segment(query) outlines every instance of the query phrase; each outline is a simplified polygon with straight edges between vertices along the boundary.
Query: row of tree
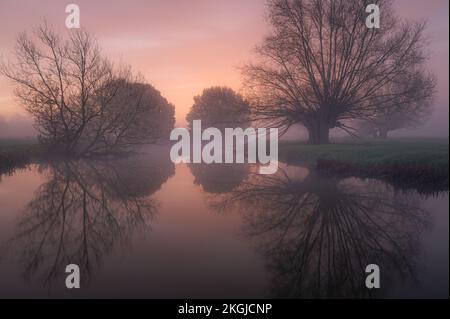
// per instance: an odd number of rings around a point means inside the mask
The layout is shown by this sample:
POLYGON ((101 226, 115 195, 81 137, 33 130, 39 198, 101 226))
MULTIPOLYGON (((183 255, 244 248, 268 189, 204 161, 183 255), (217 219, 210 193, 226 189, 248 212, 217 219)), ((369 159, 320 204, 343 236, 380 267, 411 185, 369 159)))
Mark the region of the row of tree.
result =
MULTIPOLYGON (((385 138, 389 131, 418 126, 431 112, 432 98, 435 91, 435 77, 424 69, 427 56, 425 50, 424 23, 402 22, 395 13, 389 0, 375 1, 382 13, 382 28, 370 29, 365 25, 367 0, 269 0, 268 5, 272 31, 256 49, 256 62, 246 65, 243 69, 245 91, 253 121, 263 126, 278 127, 285 133, 292 125, 302 125, 308 130, 310 143, 328 143, 330 129, 339 128, 351 134, 368 134, 385 138)), ((213 88, 205 91, 201 97, 197 97, 191 112, 187 117, 188 122, 200 114, 198 108, 204 110, 205 118, 229 120, 229 116, 243 107, 235 108, 236 95, 223 88, 213 88), (228 117, 222 117, 224 103, 228 103, 228 117), (210 103, 210 111, 206 111, 205 103, 210 103), (221 105, 218 111, 214 111, 216 103, 221 105)))
MULTIPOLYGON (((214 87, 204 90, 203 94, 194 98, 194 104, 186 118, 188 125, 195 119, 201 119, 206 125, 220 128, 253 124, 269 127, 278 127, 283 134, 293 125, 302 125, 308 130, 310 143, 328 143, 330 129, 339 128, 351 134, 357 133, 385 137, 390 130, 420 125, 430 112, 436 84, 434 76, 425 69, 427 58, 424 35, 425 23, 402 22, 395 13, 389 0, 375 0, 382 13, 382 27, 371 29, 365 25, 367 0, 268 0, 268 11, 272 30, 257 48, 255 62, 246 65, 243 70, 245 98, 227 87, 214 87)), ((121 151, 168 136, 174 124, 174 107, 140 76, 133 74, 128 66, 115 66, 103 56, 97 42, 85 31, 73 31, 65 41, 45 25, 34 33, 35 40, 23 33, 18 39, 14 63, 0 65, 0 73, 17 84, 15 92, 35 120, 41 141, 57 152, 85 155, 121 151)))

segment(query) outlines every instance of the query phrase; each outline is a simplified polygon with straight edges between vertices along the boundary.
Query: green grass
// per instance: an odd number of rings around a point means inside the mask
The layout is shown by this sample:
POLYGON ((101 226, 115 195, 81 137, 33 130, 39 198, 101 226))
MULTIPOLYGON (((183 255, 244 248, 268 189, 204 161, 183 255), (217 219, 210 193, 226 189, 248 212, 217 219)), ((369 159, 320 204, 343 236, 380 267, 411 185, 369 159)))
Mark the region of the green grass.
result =
POLYGON ((335 143, 324 145, 312 145, 300 142, 280 142, 280 160, 292 163, 296 163, 306 165, 315 165, 318 160, 322 159, 370 165, 391 162, 403 163, 424 162, 438 166, 448 166, 449 146, 449 140, 442 138, 397 138, 383 141, 377 140, 364 140, 360 141, 335 143))
POLYGON ((301 165, 317 169, 324 172, 348 176, 380 178, 401 185, 411 186, 415 188, 448 190, 449 142, 448 138, 393 138, 382 141, 376 140, 343 141, 326 145, 311 145, 299 142, 280 142, 280 161, 293 165, 301 165))

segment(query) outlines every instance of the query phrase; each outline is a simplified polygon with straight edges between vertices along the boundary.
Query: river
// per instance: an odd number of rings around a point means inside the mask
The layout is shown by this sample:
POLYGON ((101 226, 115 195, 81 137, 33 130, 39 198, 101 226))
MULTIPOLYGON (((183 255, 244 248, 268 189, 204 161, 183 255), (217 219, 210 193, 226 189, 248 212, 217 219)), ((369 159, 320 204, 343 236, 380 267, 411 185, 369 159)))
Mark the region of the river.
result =
POLYGON ((0 177, 0 298, 35 297, 207 298, 424 298, 433 297, 448 298, 449 206, 448 192, 428 194, 400 190, 380 181, 351 178, 341 179, 324 176, 302 167, 282 165, 275 175, 259 175, 254 167, 242 164, 190 165, 174 165, 163 151, 150 154, 121 159, 97 161, 70 161, 36 164, 0 177), (66 289, 65 284, 65 266, 71 263, 77 264, 81 271, 81 289, 66 289), (365 266, 376 263, 380 269, 380 289, 367 289, 365 285, 365 266))

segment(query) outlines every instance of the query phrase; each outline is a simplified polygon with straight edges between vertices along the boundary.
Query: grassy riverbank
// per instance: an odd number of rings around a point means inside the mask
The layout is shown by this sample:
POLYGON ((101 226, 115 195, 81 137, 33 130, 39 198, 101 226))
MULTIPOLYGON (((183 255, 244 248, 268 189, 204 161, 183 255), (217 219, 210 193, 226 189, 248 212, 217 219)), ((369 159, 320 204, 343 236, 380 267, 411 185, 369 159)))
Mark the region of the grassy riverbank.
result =
MULTIPOLYGON (((449 184, 449 140, 445 138, 398 138, 385 140, 341 141, 326 145, 312 145, 300 142, 286 141, 280 143, 279 150, 280 161, 293 165, 300 165, 314 168, 321 172, 345 177, 351 176, 383 179, 400 187, 413 188, 426 192, 448 190, 449 184)), ((16 168, 20 168, 42 156, 42 151, 35 139, 0 139, 0 173, 8 173, 16 168)))
POLYGON ((280 160, 293 165, 303 165, 315 168, 322 172, 336 175, 375 178, 383 179, 400 186, 413 187, 424 191, 431 190, 448 190, 449 180, 449 154, 448 150, 449 140, 445 138, 395 138, 382 141, 378 140, 344 141, 326 145, 311 145, 299 142, 281 142, 280 147, 280 160))

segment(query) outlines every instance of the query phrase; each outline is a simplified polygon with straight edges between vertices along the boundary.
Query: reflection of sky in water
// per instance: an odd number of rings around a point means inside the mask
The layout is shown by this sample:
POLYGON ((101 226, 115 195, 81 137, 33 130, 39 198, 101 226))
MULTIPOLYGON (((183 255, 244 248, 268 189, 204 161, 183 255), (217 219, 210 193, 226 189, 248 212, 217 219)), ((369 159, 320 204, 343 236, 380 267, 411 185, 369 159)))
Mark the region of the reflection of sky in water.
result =
MULTIPOLYGON (((53 168, 33 166, 9 176, 1 176, 0 189, 0 296, 44 296, 167 297, 267 297, 276 294, 287 295, 297 288, 285 284, 286 278, 280 277, 273 265, 293 265, 292 260, 283 261, 284 256, 292 258, 290 244, 299 244, 298 237, 307 228, 300 223, 288 231, 291 241, 276 247, 274 239, 280 230, 253 232, 266 224, 264 218, 276 214, 269 222, 276 220, 287 211, 276 212, 273 200, 280 200, 282 208, 303 192, 314 194, 309 199, 313 204, 323 191, 321 218, 330 213, 337 201, 342 203, 343 196, 334 199, 332 189, 337 186, 343 195, 362 196, 386 196, 377 202, 371 199, 374 207, 403 207, 404 203, 414 208, 417 203, 425 212, 427 227, 411 226, 411 219, 420 215, 412 210, 403 223, 404 227, 395 236, 400 244, 405 243, 405 236, 418 236, 418 245, 410 248, 418 253, 411 261, 420 284, 415 286, 407 275, 403 283, 394 278, 395 285, 386 292, 387 296, 419 297, 424 296, 448 297, 448 194, 426 199, 414 193, 405 195, 377 182, 349 179, 334 184, 312 177, 308 170, 300 167, 284 166, 277 176, 281 178, 274 181, 275 176, 260 176, 254 168, 246 165, 230 165, 226 167, 179 164, 174 166, 163 158, 154 157, 135 160, 120 160, 112 166, 110 162, 94 165, 95 170, 79 164, 69 174, 65 168, 56 173, 53 168), (31 202, 46 210, 49 198, 43 190, 54 190, 53 197, 58 199, 55 185, 50 182, 69 183, 73 210, 66 210, 70 216, 83 216, 80 212, 84 190, 95 198, 100 197, 108 209, 100 213, 92 212, 101 208, 94 201, 88 203, 91 210, 88 214, 92 223, 90 238, 95 239, 89 248, 91 277, 89 282, 82 280, 82 290, 69 292, 64 286, 64 270, 57 271, 51 281, 45 285, 49 267, 53 265, 57 236, 51 238, 56 241, 47 245, 48 249, 35 269, 28 269, 29 281, 24 282, 24 273, 30 263, 31 252, 36 249, 36 237, 23 237, 9 246, 11 238, 18 236, 18 231, 41 224, 29 224, 39 215, 25 207, 31 202), (149 204, 152 211, 150 218, 141 220, 136 209, 141 208, 149 204), (228 209, 218 209, 216 204, 233 198, 233 193, 241 194, 228 209), (118 224, 109 228, 108 212, 114 216, 118 224), (278 255, 269 254, 268 248, 277 247, 278 255), (253 181, 257 185, 271 186, 257 189, 251 187, 253 181)), ((66 256, 81 256, 73 252, 81 227, 81 219, 73 217, 63 249, 66 256)), ((361 207, 349 196, 345 207, 361 207)), ((306 267, 304 282, 316 277, 306 267)), ((305 206, 294 214, 307 215, 311 210, 305 206)), ((360 229, 364 232, 364 219, 354 219, 361 221, 360 229)), ((43 210, 43 220, 48 217, 43 210)), ((381 281, 383 287, 383 271, 381 281)))

